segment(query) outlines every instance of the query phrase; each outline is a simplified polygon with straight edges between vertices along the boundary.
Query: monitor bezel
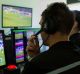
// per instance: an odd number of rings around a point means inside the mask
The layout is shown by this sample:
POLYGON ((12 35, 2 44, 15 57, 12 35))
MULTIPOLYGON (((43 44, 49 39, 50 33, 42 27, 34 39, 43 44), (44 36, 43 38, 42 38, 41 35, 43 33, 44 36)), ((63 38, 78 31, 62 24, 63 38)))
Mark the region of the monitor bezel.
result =
POLYGON ((29 7, 16 6, 12 5, 2 4, 2 20, 1 18, 2 24, 2 28, 9 28, 22 27, 32 27, 32 21, 33 13, 33 9, 29 7), (12 27, 8 26, 4 26, 3 23, 3 14, 4 16, 3 11, 3 7, 5 6, 13 7, 22 8, 31 9, 31 14, 32 12, 31 17, 31 25, 29 26, 10 26, 12 27))

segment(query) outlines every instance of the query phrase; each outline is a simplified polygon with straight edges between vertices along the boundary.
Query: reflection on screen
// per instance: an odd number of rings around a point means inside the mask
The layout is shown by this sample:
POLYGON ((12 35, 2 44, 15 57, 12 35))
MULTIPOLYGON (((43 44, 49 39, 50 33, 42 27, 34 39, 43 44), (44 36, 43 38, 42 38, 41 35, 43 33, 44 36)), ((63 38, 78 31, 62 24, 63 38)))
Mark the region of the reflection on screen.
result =
POLYGON ((0 35, 0 66, 5 65, 6 64, 5 59, 4 48, 3 41, 3 37, 1 32, 0 35))
POLYGON ((16 56, 16 61, 17 63, 25 61, 24 60, 24 50, 23 37, 23 32, 17 32, 19 33, 15 33, 15 44, 16 56))

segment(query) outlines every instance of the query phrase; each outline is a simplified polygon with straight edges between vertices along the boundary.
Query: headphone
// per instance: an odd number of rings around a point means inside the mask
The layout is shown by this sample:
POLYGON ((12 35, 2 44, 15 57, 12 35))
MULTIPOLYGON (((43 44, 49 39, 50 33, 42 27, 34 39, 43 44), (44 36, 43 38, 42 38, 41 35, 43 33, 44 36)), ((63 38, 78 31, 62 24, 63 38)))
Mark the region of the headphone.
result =
POLYGON ((36 36, 43 31, 47 33, 48 34, 52 34, 56 32, 58 28, 58 27, 57 23, 55 26, 54 23, 58 22, 54 19, 53 19, 50 17, 46 15, 45 18, 44 22, 42 24, 42 29, 41 27, 40 31, 39 31, 34 35, 36 36))
POLYGON ((49 33, 47 34, 52 34, 56 32, 57 28, 55 24, 54 26, 54 22, 57 22, 49 17, 45 17, 44 28, 44 32, 49 33))

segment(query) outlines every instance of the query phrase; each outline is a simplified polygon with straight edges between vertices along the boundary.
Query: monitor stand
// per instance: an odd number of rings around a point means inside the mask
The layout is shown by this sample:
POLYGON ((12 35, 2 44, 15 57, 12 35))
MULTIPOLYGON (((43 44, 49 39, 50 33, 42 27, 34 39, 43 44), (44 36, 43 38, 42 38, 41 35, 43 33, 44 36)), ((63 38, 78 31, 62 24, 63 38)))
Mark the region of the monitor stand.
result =
POLYGON ((18 27, 14 27, 14 29, 18 29, 18 27))

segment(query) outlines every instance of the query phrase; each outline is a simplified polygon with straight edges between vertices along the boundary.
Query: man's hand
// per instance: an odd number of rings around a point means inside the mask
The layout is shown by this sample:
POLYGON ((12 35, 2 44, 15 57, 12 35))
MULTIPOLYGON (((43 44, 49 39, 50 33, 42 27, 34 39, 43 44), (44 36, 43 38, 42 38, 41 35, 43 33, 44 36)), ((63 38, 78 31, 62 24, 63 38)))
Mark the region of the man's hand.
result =
POLYGON ((32 37, 28 40, 28 46, 27 44, 26 50, 29 56, 32 57, 33 57, 39 54, 40 52, 38 39, 34 36, 30 36, 32 37))

